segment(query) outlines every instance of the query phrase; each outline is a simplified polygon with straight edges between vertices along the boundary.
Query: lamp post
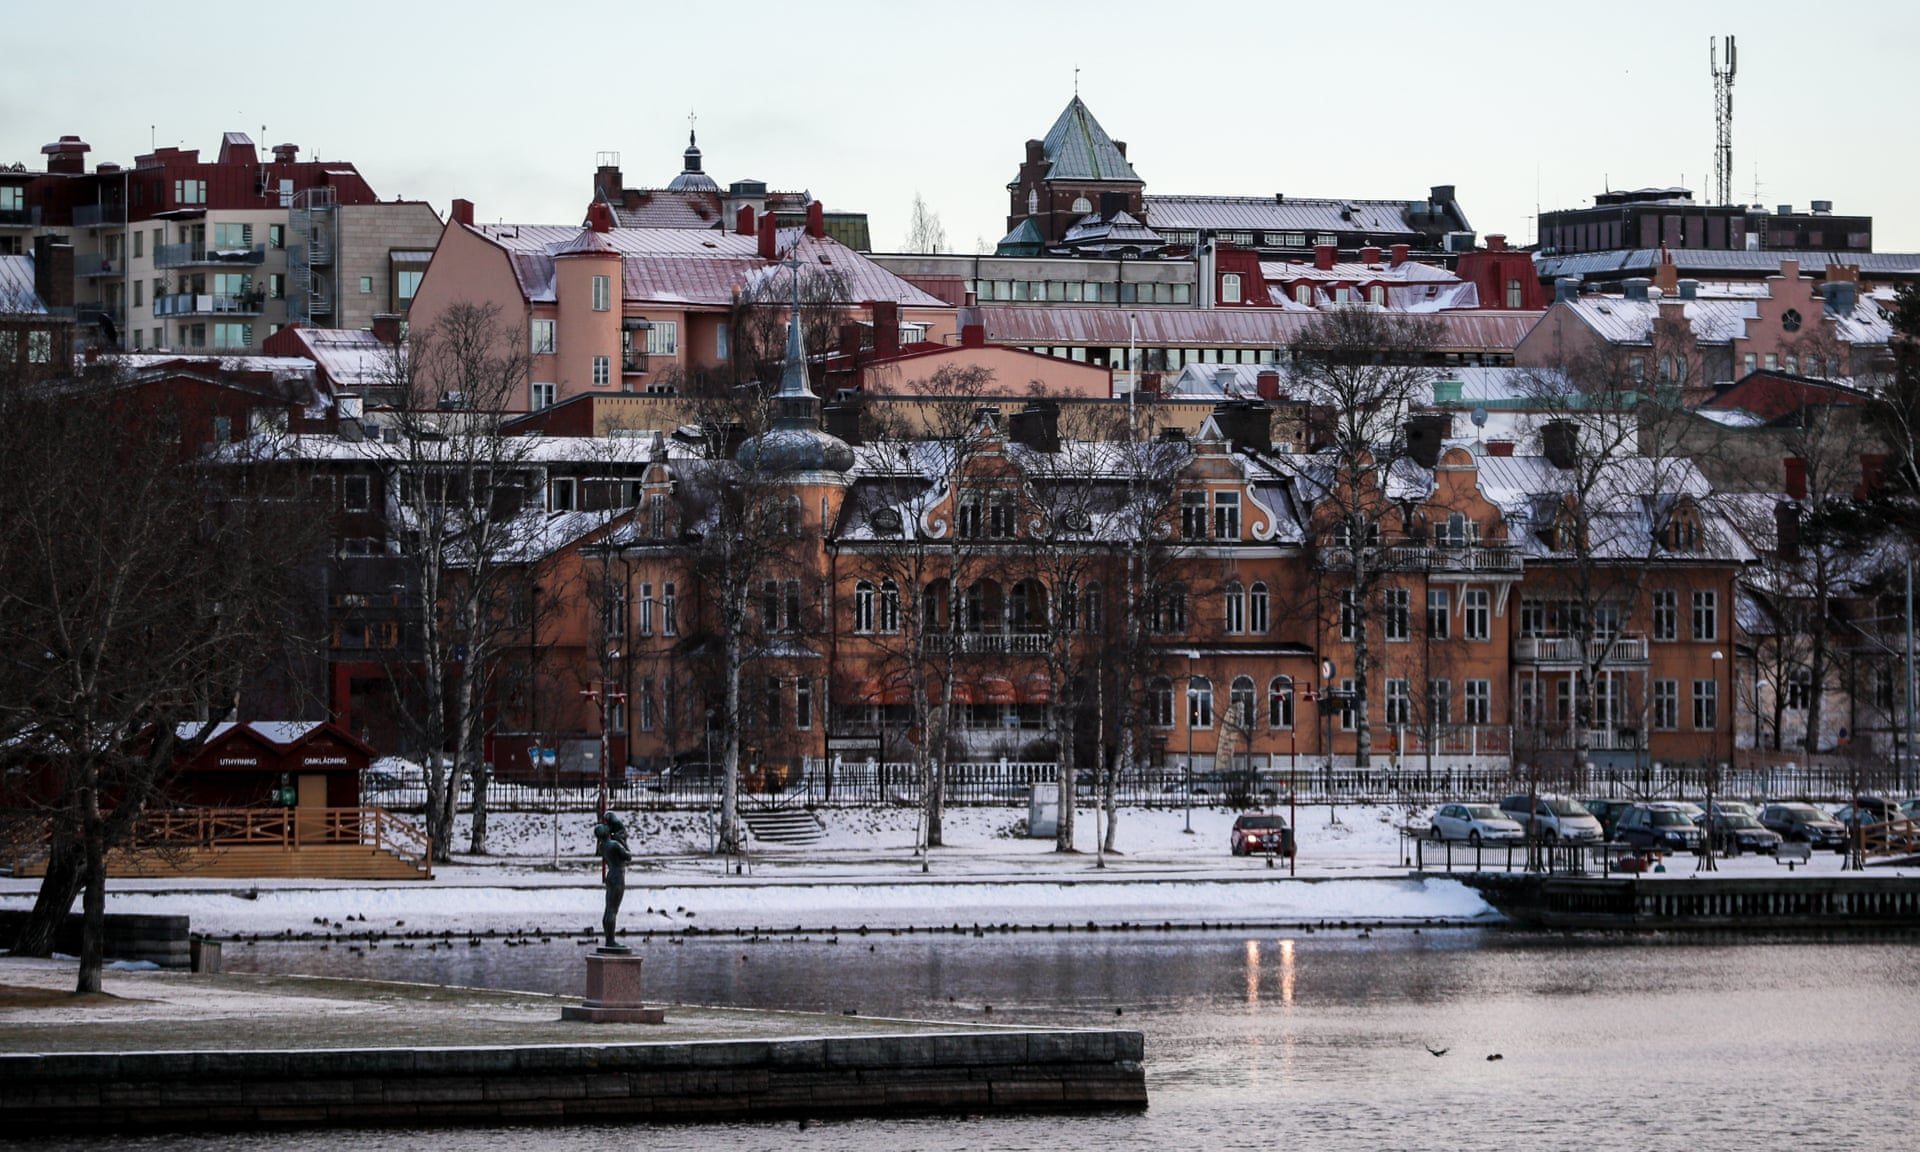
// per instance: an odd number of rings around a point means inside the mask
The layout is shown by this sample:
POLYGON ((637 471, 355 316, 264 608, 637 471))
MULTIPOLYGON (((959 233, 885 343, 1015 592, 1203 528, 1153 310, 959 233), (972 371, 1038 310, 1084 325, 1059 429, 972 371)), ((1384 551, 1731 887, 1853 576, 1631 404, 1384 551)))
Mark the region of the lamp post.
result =
POLYGON ((623 702, 628 698, 625 692, 609 686, 604 689, 600 687, 589 687, 581 690, 580 694, 596 706, 599 722, 598 780, 596 809, 597 815, 604 816, 610 807, 609 763, 610 756, 607 712, 609 707, 623 702))
POLYGON ((1199 690, 1196 684, 1197 677, 1188 675, 1187 700, 1189 705, 1187 731, 1187 743, 1185 803, 1185 834, 1193 834, 1191 820, 1192 798, 1194 783, 1194 731, 1198 718, 1199 690))
MULTIPOLYGON (((1706 788, 1706 827, 1702 846, 1701 871, 1717 871, 1717 866, 1713 844, 1716 819, 1714 804, 1714 793, 1720 769, 1718 758, 1719 735, 1720 727, 1718 715, 1720 710, 1716 703, 1709 759, 1705 782, 1706 788)), ((1721 666, 1725 658, 1721 650, 1715 649, 1711 655, 1716 686, 1716 698, 1721 666)), ((1730 690, 1728 694, 1729 700, 1733 697, 1730 690)))

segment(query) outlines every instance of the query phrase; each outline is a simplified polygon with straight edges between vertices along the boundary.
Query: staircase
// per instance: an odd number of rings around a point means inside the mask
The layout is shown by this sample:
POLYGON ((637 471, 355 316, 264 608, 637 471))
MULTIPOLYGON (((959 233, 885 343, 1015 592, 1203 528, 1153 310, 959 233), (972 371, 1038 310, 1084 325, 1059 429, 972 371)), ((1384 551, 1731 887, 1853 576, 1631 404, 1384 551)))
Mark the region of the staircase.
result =
POLYGON ((775 808, 759 811, 744 811, 742 815, 752 837, 762 845, 799 846, 819 843, 824 837, 824 830, 819 820, 809 811, 799 808, 775 808))

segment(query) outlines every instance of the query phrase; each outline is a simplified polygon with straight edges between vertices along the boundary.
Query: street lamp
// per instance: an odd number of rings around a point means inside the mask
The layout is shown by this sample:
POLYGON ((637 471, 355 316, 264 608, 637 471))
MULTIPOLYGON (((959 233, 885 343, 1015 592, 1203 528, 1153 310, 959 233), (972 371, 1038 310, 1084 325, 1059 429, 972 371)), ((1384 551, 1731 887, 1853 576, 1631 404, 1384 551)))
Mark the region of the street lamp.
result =
POLYGON ((599 720, 599 738, 597 814, 604 816, 610 807, 609 762, 610 757, 607 721, 607 708, 626 702, 627 693, 609 685, 604 691, 600 688, 591 686, 580 691, 581 695, 596 706, 599 720))
MULTIPOLYGON (((1714 792, 1720 769, 1718 758, 1719 734, 1720 727, 1718 718, 1720 710, 1717 705, 1718 689, 1721 665, 1725 658, 1721 650, 1716 649, 1711 654, 1714 670, 1716 703, 1710 747, 1709 763, 1705 781, 1706 787, 1706 826, 1701 859, 1701 871, 1717 871, 1717 865, 1714 852, 1714 835, 1716 818, 1714 802, 1714 792)), ((1731 689, 1727 695, 1731 702, 1732 694, 1731 689)))

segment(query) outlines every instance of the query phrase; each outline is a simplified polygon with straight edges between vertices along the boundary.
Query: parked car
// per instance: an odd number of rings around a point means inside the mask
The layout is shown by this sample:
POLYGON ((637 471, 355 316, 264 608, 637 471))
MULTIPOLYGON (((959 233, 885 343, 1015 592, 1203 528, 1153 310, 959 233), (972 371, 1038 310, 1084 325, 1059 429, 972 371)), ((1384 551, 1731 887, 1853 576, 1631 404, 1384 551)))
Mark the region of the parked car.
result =
POLYGON ((1531 828, 1540 839, 1550 842, 1597 843, 1605 837, 1600 822, 1576 799, 1539 797, 1530 801, 1526 793, 1505 797, 1500 804, 1501 810, 1525 829, 1531 828))
POLYGON ((1767 828, 1754 816, 1748 813, 1727 810, 1716 812, 1711 821, 1710 832, 1715 849, 1725 854, 1736 855, 1747 852, 1766 854, 1775 854, 1782 841, 1781 835, 1767 828))
POLYGON ((1914 798, 1901 802, 1900 807, 1900 812, 1903 817, 1909 819, 1920 819, 1920 798, 1914 798))
POLYGON ((1683 851, 1699 851, 1703 841, 1702 831, 1682 808, 1668 803, 1641 803, 1634 805, 1622 814, 1616 828, 1616 836, 1622 843, 1638 849, 1672 852, 1683 851))
POLYGON ((1279 813, 1256 813, 1244 813, 1236 818, 1230 834, 1230 852, 1236 856, 1270 853, 1291 858, 1295 852, 1294 833, 1279 813))
POLYGON ((1760 822, 1767 828, 1780 834, 1786 842, 1805 842, 1817 847, 1845 848, 1847 839, 1845 827, 1822 810, 1808 803, 1779 803, 1765 806, 1760 813, 1760 822))
POLYGON ((1710 814, 1717 816, 1723 814, 1731 814, 1744 815, 1754 818, 1757 822, 1759 813, 1757 806, 1743 801, 1733 800, 1727 800, 1716 798, 1710 807, 1710 814))
POLYGON ((1614 838, 1615 827, 1621 814, 1633 805, 1633 801, 1617 799, 1596 798, 1582 801, 1582 803, 1602 826, 1603 838, 1609 840, 1614 838))
POLYGON ((1880 823, 1903 818, 1900 803, 1885 797, 1867 795, 1860 796, 1854 804, 1847 805, 1834 814, 1836 820, 1851 828, 1855 822, 1868 823, 1880 823), (1858 816, 1852 815, 1857 810, 1858 816))
POLYGON ((1432 839, 1446 841, 1462 841, 1476 845, 1486 842, 1505 842, 1522 840, 1525 836, 1525 828, 1493 804, 1447 804, 1437 809, 1430 821, 1432 839))
POLYGON ((1679 811, 1686 815, 1689 820, 1697 825, 1703 822, 1707 814, 1706 809, 1699 804, 1691 801, 1653 801, 1679 811))

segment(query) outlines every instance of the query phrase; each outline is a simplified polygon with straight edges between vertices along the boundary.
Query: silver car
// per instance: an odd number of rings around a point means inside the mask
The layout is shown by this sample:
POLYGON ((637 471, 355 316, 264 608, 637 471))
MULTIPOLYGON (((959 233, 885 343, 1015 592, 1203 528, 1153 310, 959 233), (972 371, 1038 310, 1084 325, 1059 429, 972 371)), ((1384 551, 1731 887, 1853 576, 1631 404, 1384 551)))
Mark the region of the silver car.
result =
POLYGON ((1475 845, 1485 842, 1510 842, 1525 839, 1525 828, 1492 804, 1457 804, 1446 804, 1435 812, 1430 822, 1432 839, 1444 841, 1463 841, 1475 845))

